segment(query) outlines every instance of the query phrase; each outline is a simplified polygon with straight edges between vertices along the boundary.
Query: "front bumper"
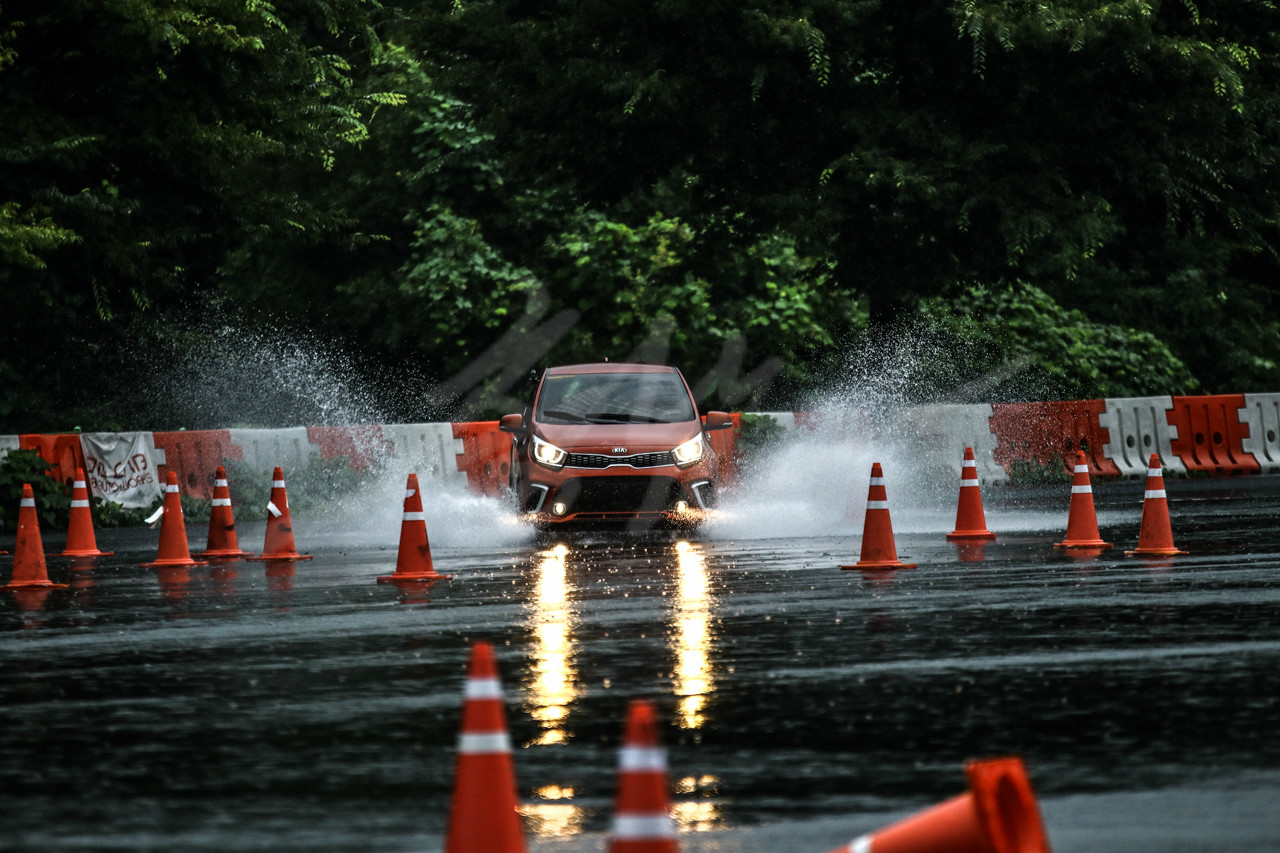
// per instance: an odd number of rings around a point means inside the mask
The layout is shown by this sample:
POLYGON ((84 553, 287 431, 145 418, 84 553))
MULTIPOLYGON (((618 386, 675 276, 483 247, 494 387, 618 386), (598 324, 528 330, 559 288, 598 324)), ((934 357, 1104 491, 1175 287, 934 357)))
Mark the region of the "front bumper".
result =
POLYGON ((573 525, 593 526, 630 525, 694 526, 702 522, 715 507, 715 487, 709 478, 694 472, 694 477, 673 468, 639 475, 585 475, 581 472, 570 472, 558 483, 531 482, 529 486, 524 508, 526 518, 539 526, 554 527, 573 525))

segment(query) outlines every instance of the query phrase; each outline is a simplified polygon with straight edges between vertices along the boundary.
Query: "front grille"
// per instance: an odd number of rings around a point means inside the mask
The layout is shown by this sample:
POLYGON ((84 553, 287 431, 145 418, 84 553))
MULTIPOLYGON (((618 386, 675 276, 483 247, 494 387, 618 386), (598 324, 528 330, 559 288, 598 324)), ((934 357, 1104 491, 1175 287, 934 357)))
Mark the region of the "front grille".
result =
POLYGON ((601 454, 569 453, 564 467, 594 469, 601 469, 617 465, 625 465, 635 468, 649 468, 675 464, 671 451, 663 451, 627 456, 613 456, 601 454))
POLYGON ((558 490, 556 500, 565 502, 572 512, 638 512, 670 509, 684 495, 681 486, 674 478, 666 477, 631 476, 603 476, 568 479, 558 490))

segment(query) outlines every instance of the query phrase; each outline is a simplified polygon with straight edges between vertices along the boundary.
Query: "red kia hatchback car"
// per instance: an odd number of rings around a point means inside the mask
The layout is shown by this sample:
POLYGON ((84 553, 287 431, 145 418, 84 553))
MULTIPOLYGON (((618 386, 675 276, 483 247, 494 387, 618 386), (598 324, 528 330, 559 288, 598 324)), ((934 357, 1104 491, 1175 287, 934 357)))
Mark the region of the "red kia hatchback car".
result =
POLYGON ((511 490, 518 507, 539 527, 616 525, 634 528, 697 524, 716 503, 718 462, 705 432, 732 427, 731 417, 725 412, 708 412, 703 423, 684 377, 675 367, 643 364, 603 363, 551 367, 544 371, 523 413, 503 416, 499 428, 513 435, 510 470, 511 490))

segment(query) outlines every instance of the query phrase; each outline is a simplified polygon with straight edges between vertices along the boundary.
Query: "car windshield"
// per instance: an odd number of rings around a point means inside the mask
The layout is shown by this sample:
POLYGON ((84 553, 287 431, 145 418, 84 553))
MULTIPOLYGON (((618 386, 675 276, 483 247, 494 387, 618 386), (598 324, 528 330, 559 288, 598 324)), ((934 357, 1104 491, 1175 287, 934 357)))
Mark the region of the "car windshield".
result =
POLYGON ((567 424, 662 423, 674 423, 694 420, 696 416, 690 397, 681 379, 675 373, 585 373, 547 376, 542 386, 537 409, 537 418, 544 423, 567 424))

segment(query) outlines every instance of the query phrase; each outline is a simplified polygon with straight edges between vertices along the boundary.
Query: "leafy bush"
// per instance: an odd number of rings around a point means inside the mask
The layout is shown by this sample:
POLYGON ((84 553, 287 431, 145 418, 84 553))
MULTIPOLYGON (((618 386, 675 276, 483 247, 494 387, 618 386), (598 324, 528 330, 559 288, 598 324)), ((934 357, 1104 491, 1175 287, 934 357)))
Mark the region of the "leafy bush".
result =
POLYGON ((0 528, 7 530, 16 530, 23 484, 32 485, 38 517, 41 525, 48 528, 65 528, 69 522, 70 494, 66 486, 48 474, 51 466, 33 450, 8 450, 0 463, 0 528))
POLYGON ((1080 399, 1196 393, 1198 381, 1162 340, 1147 332, 1092 321, 1080 311, 1065 309, 1039 288, 1023 281, 994 286, 971 285, 952 297, 936 297, 923 302, 919 316, 926 333, 940 339, 953 356, 957 370, 968 377, 990 377, 986 383, 974 383, 973 398, 993 401, 1016 399, 1080 399))

